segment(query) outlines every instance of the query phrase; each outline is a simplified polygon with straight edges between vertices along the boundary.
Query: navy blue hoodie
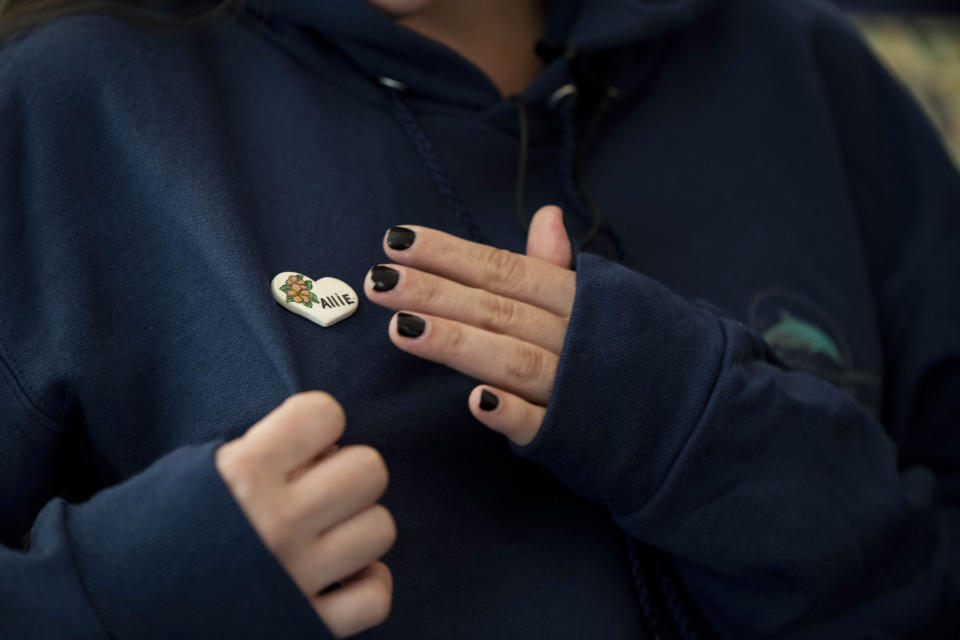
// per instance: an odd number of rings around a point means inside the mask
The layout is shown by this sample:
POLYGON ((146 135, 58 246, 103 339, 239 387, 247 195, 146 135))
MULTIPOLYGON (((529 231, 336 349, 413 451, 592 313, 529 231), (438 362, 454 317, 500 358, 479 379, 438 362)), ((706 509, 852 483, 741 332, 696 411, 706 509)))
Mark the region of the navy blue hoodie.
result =
POLYGON ((392 479, 382 501, 398 522, 398 541, 385 558, 396 581, 392 616, 363 638, 692 638, 698 621, 723 637, 949 637, 957 629, 960 571, 960 180, 926 119, 878 64, 840 13, 824 3, 789 0, 553 0, 542 46, 545 68, 519 96, 506 99, 477 67, 447 47, 403 28, 363 1, 280 0, 194 37, 146 31, 110 17, 85 15, 59 19, 5 43, 0 56, 0 635, 11 638, 327 638, 329 632, 246 520, 213 466, 213 452, 296 391, 318 388, 334 394, 349 416, 343 444, 368 443, 383 453, 392 479), (354 316, 326 330, 286 311, 271 298, 270 280, 282 270, 342 278, 359 291, 369 267, 383 260, 380 238, 391 224, 421 224, 516 251, 524 248, 526 218, 541 204, 559 203, 578 247, 576 301, 544 425, 534 442, 519 447, 474 421, 465 402, 475 380, 393 348, 386 334, 389 311, 363 300, 354 316))

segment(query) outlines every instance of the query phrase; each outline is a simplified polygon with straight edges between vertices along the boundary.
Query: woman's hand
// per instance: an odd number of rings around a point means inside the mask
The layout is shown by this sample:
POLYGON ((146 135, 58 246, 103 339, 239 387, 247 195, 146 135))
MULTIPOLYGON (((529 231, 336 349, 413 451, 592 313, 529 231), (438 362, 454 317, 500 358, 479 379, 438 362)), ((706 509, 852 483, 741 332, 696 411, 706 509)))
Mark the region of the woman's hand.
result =
POLYGON ((541 427, 551 393, 575 295, 576 274, 569 268, 572 256, 560 209, 551 205, 539 209, 530 224, 526 256, 464 240, 445 233, 419 226, 394 227, 385 235, 384 250, 396 263, 372 268, 364 284, 366 296, 375 303, 400 311, 390 321, 389 334, 393 343, 404 351, 444 364, 487 383, 472 390, 467 403, 476 419, 522 446, 531 442, 541 427))
POLYGON ((345 415, 338 402, 326 393, 313 391, 293 395, 240 437, 218 447, 215 457, 216 468, 257 533, 304 593, 328 629, 336 638, 345 638, 382 623, 389 615, 392 599, 392 574, 384 563, 377 561, 394 543, 397 531, 389 510, 376 502, 387 488, 388 474, 383 458, 374 448, 357 444, 339 449, 335 444, 345 429, 345 415), (341 582, 341 587, 326 593, 320 591, 341 582))

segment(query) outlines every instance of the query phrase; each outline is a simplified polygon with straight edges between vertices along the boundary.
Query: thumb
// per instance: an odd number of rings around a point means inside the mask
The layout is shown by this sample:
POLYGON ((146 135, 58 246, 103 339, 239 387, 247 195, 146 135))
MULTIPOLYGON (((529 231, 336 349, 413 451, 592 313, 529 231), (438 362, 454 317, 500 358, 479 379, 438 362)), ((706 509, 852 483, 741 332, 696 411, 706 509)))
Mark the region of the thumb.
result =
POLYGON ((572 260, 572 253, 571 244, 565 229, 562 210, 555 205, 547 205, 540 208, 535 214, 529 226, 526 252, 528 256, 540 259, 566 269, 570 268, 572 260))

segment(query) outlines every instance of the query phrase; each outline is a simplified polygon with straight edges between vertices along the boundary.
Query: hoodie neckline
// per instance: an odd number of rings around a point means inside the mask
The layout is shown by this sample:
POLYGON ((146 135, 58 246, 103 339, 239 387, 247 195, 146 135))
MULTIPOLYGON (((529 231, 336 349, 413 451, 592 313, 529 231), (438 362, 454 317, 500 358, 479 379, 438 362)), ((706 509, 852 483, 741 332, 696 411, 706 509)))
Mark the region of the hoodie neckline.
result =
MULTIPOLYGON (((478 66, 450 47, 399 24, 365 0, 272 0, 261 9, 270 17, 289 21, 301 27, 319 32, 373 81, 384 76, 404 84, 409 96, 453 107, 482 112, 485 118, 497 119, 512 110, 510 99, 501 95, 495 84, 478 66)), ((612 49, 649 40, 685 25, 716 0, 550 0, 542 40, 549 46, 574 49, 581 53, 612 49)), ((567 61, 561 57, 547 63, 535 79, 519 94, 532 109, 543 108, 556 88, 570 81, 567 61)))

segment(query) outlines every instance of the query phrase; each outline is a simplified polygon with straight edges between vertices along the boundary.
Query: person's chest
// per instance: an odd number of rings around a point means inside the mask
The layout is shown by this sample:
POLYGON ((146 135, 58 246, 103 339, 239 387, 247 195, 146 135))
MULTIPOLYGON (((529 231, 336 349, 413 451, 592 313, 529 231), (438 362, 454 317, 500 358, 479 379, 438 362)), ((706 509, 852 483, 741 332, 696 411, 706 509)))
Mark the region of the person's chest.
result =
MULTIPOLYGON (((596 634, 598 619, 608 626, 606 637, 637 636, 638 616, 622 537, 603 509, 576 496, 544 471, 509 454, 504 438, 483 428, 467 412, 466 397, 475 380, 397 350, 387 338, 388 312, 362 297, 363 280, 369 268, 382 261, 381 238, 391 224, 421 224, 465 236, 464 220, 451 211, 432 174, 400 127, 381 108, 357 103, 344 118, 344 99, 317 102, 317 115, 305 124, 262 113, 258 124, 239 119, 226 127, 237 140, 226 149, 207 139, 178 155, 175 175, 156 176, 159 187, 133 221, 107 216, 93 224, 106 234, 93 266, 106 263, 123 288, 101 282, 81 293, 95 308, 81 319, 84 340, 74 343, 84 364, 70 374, 81 396, 90 441, 105 481, 121 479, 177 445, 237 436, 290 394, 306 389, 326 389, 344 405, 348 423, 342 444, 367 443, 382 451, 391 473, 391 486, 383 501, 397 519, 400 538, 386 559, 397 575, 397 616, 370 637, 392 637, 442 623, 462 637, 523 629, 533 600, 540 632, 553 624, 558 638, 596 634), (288 311, 269 291, 272 277, 286 271, 340 279, 360 294, 356 313, 326 329, 288 311)), ((586 185, 621 249, 624 263, 659 280, 685 297, 704 299, 760 332, 791 363, 852 391, 869 410, 877 404, 880 360, 869 290, 840 168, 828 142, 794 138, 795 154, 765 137, 793 135, 784 126, 748 140, 728 123, 710 139, 698 138, 655 110, 638 107, 615 117, 587 155, 586 185)), ((514 214, 515 141, 482 125, 426 115, 422 121, 473 221, 491 244, 522 252, 525 235, 514 214)), ((528 211, 562 201, 557 144, 531 148, 527 193, 528 211)), ((705 133, 723 125, 699 114, 694 120, 705 133)), ((577 236, 587 222, 570 218, 571 232, 577 236)))

